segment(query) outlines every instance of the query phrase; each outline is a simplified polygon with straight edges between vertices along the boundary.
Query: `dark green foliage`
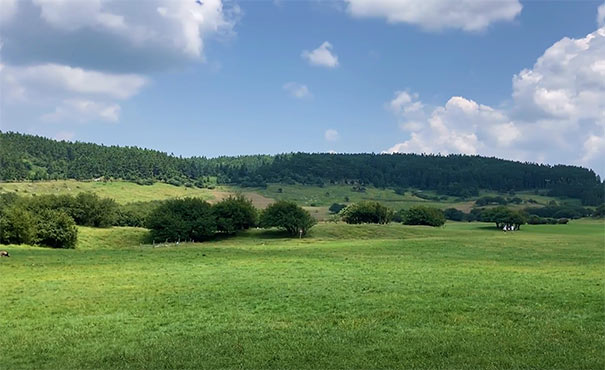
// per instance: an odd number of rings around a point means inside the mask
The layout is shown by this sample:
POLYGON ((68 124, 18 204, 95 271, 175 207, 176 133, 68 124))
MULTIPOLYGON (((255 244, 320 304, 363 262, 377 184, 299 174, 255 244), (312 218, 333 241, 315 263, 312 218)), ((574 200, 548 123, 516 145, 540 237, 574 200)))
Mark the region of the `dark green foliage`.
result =
POLYGON ((466 220, 466 214, 462 211, 459 210, 455 208, 449 208, 444 210, 444 215, 447 220, 458 221, 462 221, 466 220))
POLYGON ((509 209, 503 206, 499 206, 492 208, 483 210, 481 214, 481 221, 488 222, 494 222, 497 228, 501 229, 505 227, 513 227, 519 230, 521 225, 527 222, 526 218, 523 213, 509 209))
POLYGON ((97 227, 109 227, 116 223, 117 216, 117 204, 113 199, 105 198, 100 198, 97 194, 91 193, 80 193, 75 198, 73 206, 70 213, 78 225, 97 227))
POLYGON ((184 198, 165 201, 151 212, 148 218, 147 223, 148 228, 151 229, 151 236, 154 241, 161 242, 168 241, 172 242, 185 241, 202 241, 207 240, 213 237, 217 229, 216 222, 211 205, 203 200, 196 198, 184 198))
POLYGON ((602 204, 597 207, 596 208, 592 214, 592 217, 598 218, 602 218, 605 217, 605 204, 602 204))
POLYGON ((332 214, 336 214, 340 212, 342 209, 346 208, 346 206, 345 204, 333 203, 329 208, 329 210, 332 214))
POLYGON ((36 217, 36 227, 37 231, 36 240, 37 244, 54 248, 75 248, 77 237, 77 231, 76 224, 73 219, 64 211, 58 210, 44 209, 36 217))
POLYGON ((34 214, 23 208, 14 205, 0 210, 0 244, 33 244, 36 239, 36 223, 34 214))
POLYGON ((567 224, 570 220, 566 218, 555 219, 557 218, 544 217, 540 217, 536 215, 530 215, 527 219, 527 223, 533 225, 554 224, 567 224))
POLYGON ((148 202, 135 202, 117 206, 116 219, 114 225, 117 226, 146 227, 147 223, 147 219, 153 210, 162 203, 159 201, 152 201, 148 202))
POLYGON ((262 155, 234 157, 204 158, 181 158, 156 151, 130 147, 105 146, 85 143, 59 142, 40 137, 13 133, 0 133, 0 180, 57 179, 71 178, 76 179, 112 178, 136 181, 163 181, 178 185, 187 183, 199 186, 199 180, 211 176, 216 177, 218 183, 230 183, 242 186, 263 187, 268 183, 301 184, 317 185, 326 183, 337 184, 353 184, 353 191, 365 191, 365 186, 424 189, 458 197, 475 196, 478 188, 502 192, 533 189, 538 193, 548 193, 554 196, 565 196, 579 198, 584 205, 599 205, 603 203, 605 191, 604 185, 594 171, 574 166, 558 165, 554 166, 515 162, 493 158, 461 155, 373 154, 318 154, 296 153, 273 156, 262 155))
POLYGON ((497 205, 507 205, 508 201, 502 197, 498 196, 493 197, 489 196, 483 196, 485 197, 478 198, 475 202, 476 206, 497 205))
POLYGON ((393 215, 393 211, 378 202, 372 201, 364 201, 352 204, 343 209, 340 213, 342 220, 350 224, 374 223, 379 224, 388 224, 392 219, 393 215))
POLYGON ((0 244, 38 244, 55 248, 74 248, 77 238, 77 230, 74 220, 64 211, 47 208, 36 208, 34 212, 28 208, 28 203, 32 203, 32 199, 18 198, 13 201, 11 206, 0 208, 0 244))
POLYGON ((417 206, 409 209, 403 215, 403 223, 407 225, 424 225, 437 227, 445 224, 445 217, 443 211, 437 208, 421 206, 417 206))
POLYGON ((292 202, 281 200, 270 205, 261 213, 259 225, 264 228, 270 228, 274 227, 285 230, 291 235, 294 236, 305 235, 316 222, 306 210, 292 202))
POLYGON ((257 219, 257 211, 252 202, 241 194, 234 196, 230 196, 214 205, 213 210, 216 220, 217 230, 229 234, 233 234, 238 231, 247 229, 256 225, 257 219))
POLYGON ((551 205, 544 207, 539 207, 525 208, 524 210, 527 214, 532 215, 536 215, 541 217, 552 218, 564 218, 575 219, 592 215, 591 214, 591 211, 583 207, 578 206, 562 205, 551 205))

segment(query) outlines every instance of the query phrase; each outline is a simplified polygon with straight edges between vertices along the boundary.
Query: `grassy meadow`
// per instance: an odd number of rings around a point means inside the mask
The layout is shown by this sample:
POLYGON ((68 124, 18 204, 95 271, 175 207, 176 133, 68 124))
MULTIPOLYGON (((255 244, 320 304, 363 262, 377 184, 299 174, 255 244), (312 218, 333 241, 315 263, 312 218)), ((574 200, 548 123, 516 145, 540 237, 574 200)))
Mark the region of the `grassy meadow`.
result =
POLYGON ((134 228, 81 229, 76 250, 59 250, 22 246, 2 246, 13 256, 0 260, 2 278, 0 328, 0 369, 39 368, 66 369, 99 368, 314 368, 538 368, 601 369, 605 368, 605 253, 603 221, 581 220, 565 225, 525 225, 520 232, 505 233, 483 223, 448 223, 442 228, 415 227, 399 225, 354 225, 319 223, 306 239, 286 239, 280 233, 251 230, 232 238, 195 244, 143 245, 147 230, 134 228))

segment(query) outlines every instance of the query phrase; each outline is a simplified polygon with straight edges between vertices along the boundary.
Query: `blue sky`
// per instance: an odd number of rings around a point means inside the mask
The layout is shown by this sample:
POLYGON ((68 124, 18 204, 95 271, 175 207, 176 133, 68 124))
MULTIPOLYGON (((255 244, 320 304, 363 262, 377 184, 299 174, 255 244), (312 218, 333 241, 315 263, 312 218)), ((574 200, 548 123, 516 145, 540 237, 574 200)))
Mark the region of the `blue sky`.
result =
POLYGON ((436 0, 429 7, 421 0, 271 1, 237 1, 151 0, 147 1, 81 0, 0 0, 0 64, 0 129, 71 140, 146 147, 186 156, 210 156, 299 151, 374 152, 388 151, 480 154, 535 162, 580 164, 604 173, 602 158, 605 150, 605 5, 602 1, 456 1, 436 0))

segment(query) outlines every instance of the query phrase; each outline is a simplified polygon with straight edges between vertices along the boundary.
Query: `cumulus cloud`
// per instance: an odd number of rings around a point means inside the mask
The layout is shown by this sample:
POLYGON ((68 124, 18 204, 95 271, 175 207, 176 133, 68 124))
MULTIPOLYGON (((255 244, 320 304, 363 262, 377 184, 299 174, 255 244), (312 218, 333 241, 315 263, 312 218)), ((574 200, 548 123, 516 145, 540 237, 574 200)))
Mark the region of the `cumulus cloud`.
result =
POLYGON ((149 82, 144 76, 133 74, 116 74, 93 71, 61 65, 49 64, 36 66, 20 67, 4 66, 0 72, 0 83, 3 87, 3 100, 8 103, 22 104, 26 106, 47 106, 54 107, 53 112, 42 115, 41 119, 48 122, 100 120, 114 122, 119 121, 120 106, 112 100, 125 100, 135 95, 149 82))
POLYGON ((56 107, 54 112, 45 114, 40 118, 44 121, 49 122, 60 122, 68 120, 72 121, 83 122, 91 120, 100 120, 110 122, 118 122, 121 108, 118 104, 112 103, 95 102, 95 101, 80 99, 68 99, 63 101, 60 105, 56 107))
POLYGON ((3 112, 30 112, 44 122, 82 122, 94 120, 112 122, 118 122, 121 110, 119 102, 134 97, 150 82, 149 71, 177 68, 191 62, 199 62, 205 59, 205 44, 208 39, 232 35, 241 13, 237 5, 224 6, 223 0, 205 0, 200 3, 190 0, 147 0, 143 2, 111 0, 0 0, 0 27, 2 54, 2 64, 0 64, 1 104, 3 112), (40 111, 49 112, 39 116, 40 111))
POLYGON ((333 142, 333 141, 337 141, 339 138, 339 134, 337 130, 333 129, 329 129, 325 131, 324 136, 325 140, 333 142))
POLYGON ((512 103, 505 109, 496 109, 462 97, 451 97, 444 106, 428 107, 420 101, 418 95, 398 91, 387 107, 398 116, 401 126, 409 132, 409 139, 390 148, 388 152, 458 153, 492 155, 523 160, 538 160, 552 163, 573 162, 603 171, 603 161, 605 150, 605 28, 601 28, 583 38, 577 39, 564 38, 548 48, 531 69, 525 69, 513 77, 512 103))
MULTIPOLYGON (((205 0, 200 4, 192 0, 148 0, 144 2, 112 0, 20 0, 19 5, 19 22, 1 22, 0 31, 7 42, 2 56, 10 64, 37 64, 51 62, 94 69, 139 71, 146 69, 170 68, 192 60, 205 60, 204 47, 207 39, 232 35, 242 13, 236 5, 225 7, 222 0, 205 0)), ((12 4, 11 0, 0 0, 12 4)))
POLYGON ((0 23, 7 23, 12 20, 12 19, 17 11, 18 4, 17 0, 0 0, 0 23))
POLYGON ((439 30, 448 28, 461 29, 467 31, 479 31, 484 29, 494 22, 503 21, 511 21, 521 12, 522 6, 518 0, 483 1, 469 0, 433 0, 429 1, 423 0, 344 0, 348 3, 347 10, 354 17, 367 17, 386 18, 389 23, 406 23, 416 25, 428 30, 439 30))
POLYGON ((312 95, 310 91, 306 85, 295 82, 289 82, 283 85, 283 89, 289 94, 294 97, 300 99, 312 97, 312 95))
POLYGON ((327 41, 325 41, 317 48, 311 51, 305 50, 300 55, 305 59, 312 65, 316 66, 320 66, 330 68, 334 68, 339 65, 338 58, 332 51, 333 47, 332 44, 327 41))

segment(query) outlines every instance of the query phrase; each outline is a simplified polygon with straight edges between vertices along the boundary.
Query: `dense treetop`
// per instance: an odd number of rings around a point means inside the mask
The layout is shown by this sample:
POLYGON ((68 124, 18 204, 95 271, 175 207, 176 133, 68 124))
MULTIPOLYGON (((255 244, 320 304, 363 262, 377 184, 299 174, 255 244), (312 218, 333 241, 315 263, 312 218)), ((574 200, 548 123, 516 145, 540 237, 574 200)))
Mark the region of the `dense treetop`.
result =
POLYGON ((218 183, 245 186, 263 186, 269 183, 295 183, 321 185, 327 183, 339 183, 369 185, 379 187, 428 189, 455 196, 468 196, 480 189, 500 191, 511 191, 534 189, 548 189, 551 195, 580 198, 585 205, 598 205, 603 203, 604 193, 603 183, 593 170, 567 165, 543 165, 476 156, 458 155, 380 154, 356 154, 294 153, 271 156, 265 155, 208 158, 200 157, 184 158, 153 150, 130 147, 107 146, 88 143, 57 141, 42 137, 9 132, 0 133, 0 181, 59 179, 70 178, 84 180, 102 177, 138 181, 163 181, 178 184, 193 184, 202 186, 215 178, 218 183))

